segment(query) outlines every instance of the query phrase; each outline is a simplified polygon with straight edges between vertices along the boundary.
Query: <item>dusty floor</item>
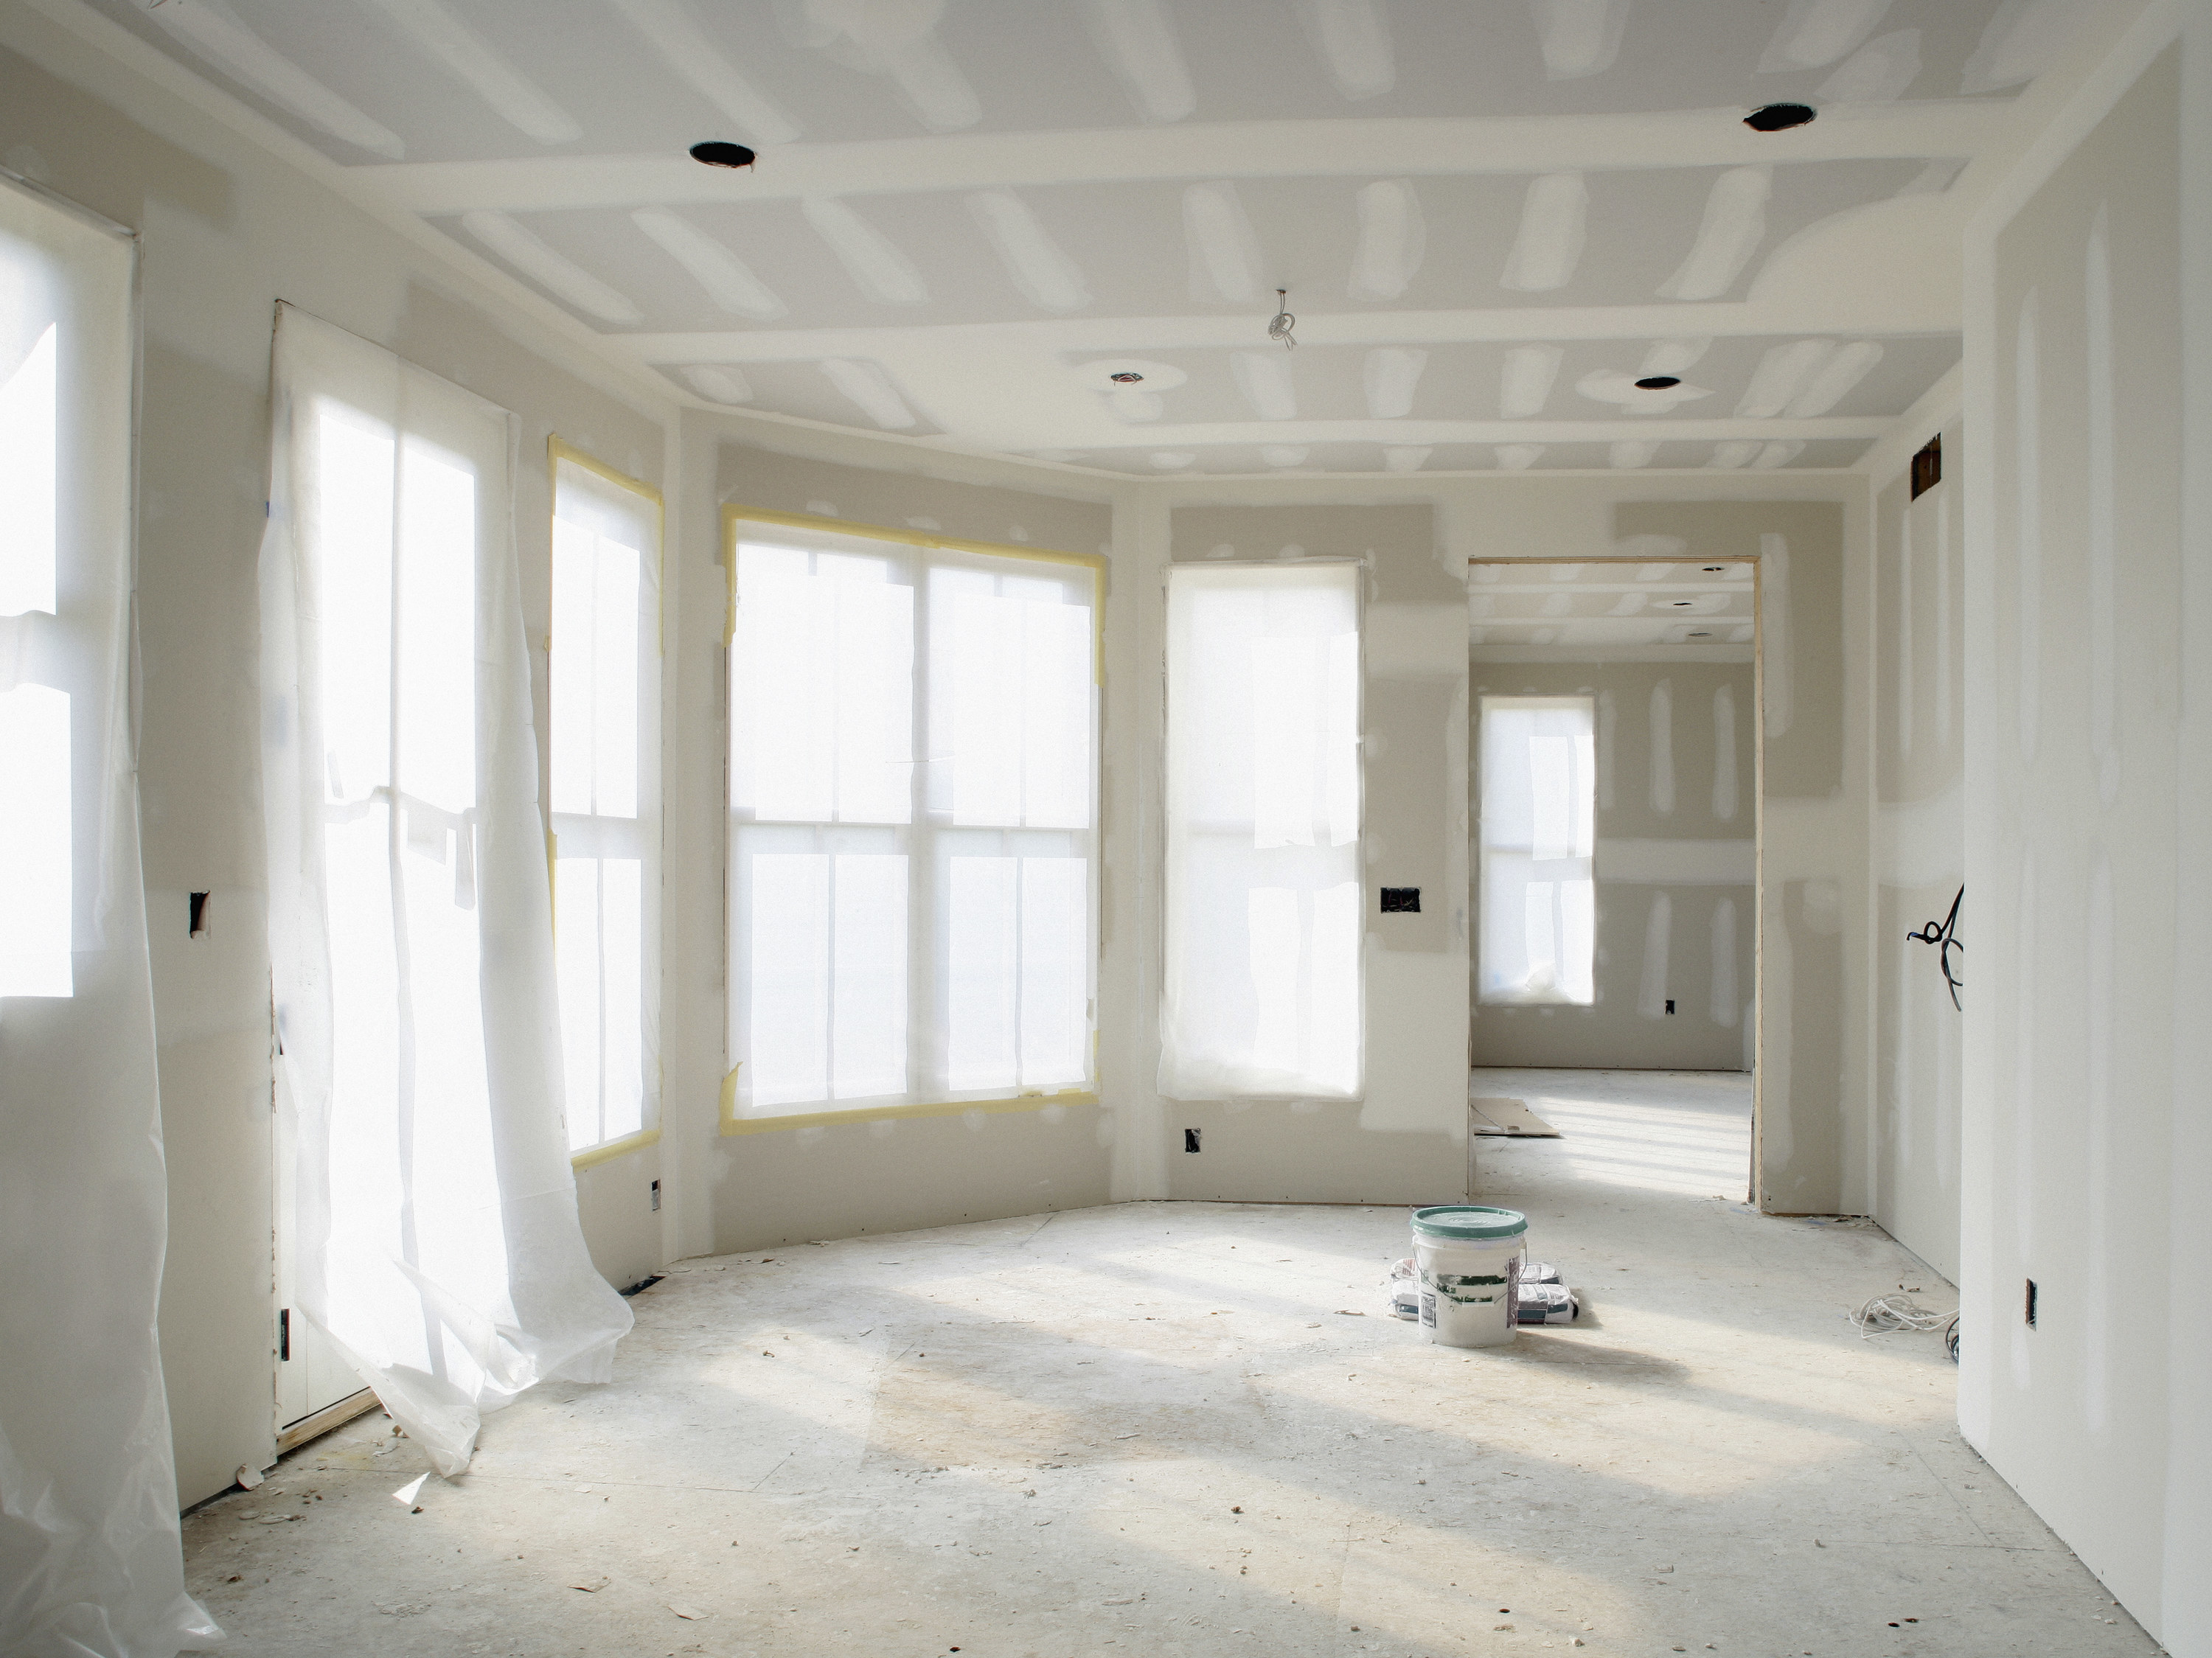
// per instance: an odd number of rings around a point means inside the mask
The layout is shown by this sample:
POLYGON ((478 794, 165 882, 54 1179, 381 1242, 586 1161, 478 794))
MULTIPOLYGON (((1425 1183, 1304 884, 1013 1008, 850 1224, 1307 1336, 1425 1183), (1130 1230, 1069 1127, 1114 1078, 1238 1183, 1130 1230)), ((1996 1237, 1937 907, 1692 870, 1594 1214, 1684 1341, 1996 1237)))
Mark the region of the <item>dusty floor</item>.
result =
POLYGON ((246 1655, 670 1654, 1071 1658, 1075 1655, 1482 1655, 1540 1652, 2099 1658, 2155 1650, 2089 1575, 1959 1439, 1951 1424, 1953 1372, 1933 1334, 1860 1339, 1844 1309, 1900 1284, 1946 1305, 1951 1291, 1877 1231, 1756 1217, 1741 1206, 1747 1102, 1742 1078, 1489 1072, 1477 1091, 1521 1093, 1567 1137, 1482 1146, 1486 1197, 1528 1212, 1534 1248, 1587 1297, 1581 1326, 1524 1331, 1510 1349, 1455 1352, 1387 1315, 1379 1279, 1406 1240, 1404 1210, 1139 1204, 683 1263, 644 1295, 613 1386, 550 1389, 489 1419, 476 1468, 459 1484, 428 1483, 416 1515, 390 1499, 423 1465, 375 1414, 294 1454, 262 1489, 213 1502, 185 1524, 191 1585, 246 1655))

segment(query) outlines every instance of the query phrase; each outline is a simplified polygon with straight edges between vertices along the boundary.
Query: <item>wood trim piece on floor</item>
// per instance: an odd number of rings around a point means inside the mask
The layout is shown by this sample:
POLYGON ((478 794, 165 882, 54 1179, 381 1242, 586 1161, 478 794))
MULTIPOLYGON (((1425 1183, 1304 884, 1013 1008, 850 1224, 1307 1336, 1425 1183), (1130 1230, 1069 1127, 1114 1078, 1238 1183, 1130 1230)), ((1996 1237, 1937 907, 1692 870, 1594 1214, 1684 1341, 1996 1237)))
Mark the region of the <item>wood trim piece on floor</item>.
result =
POLYGON ((380 1405, 373 1389, 365 1388, 283 1429, 276 1436, 276 1448, 280 1456, 380 1405))

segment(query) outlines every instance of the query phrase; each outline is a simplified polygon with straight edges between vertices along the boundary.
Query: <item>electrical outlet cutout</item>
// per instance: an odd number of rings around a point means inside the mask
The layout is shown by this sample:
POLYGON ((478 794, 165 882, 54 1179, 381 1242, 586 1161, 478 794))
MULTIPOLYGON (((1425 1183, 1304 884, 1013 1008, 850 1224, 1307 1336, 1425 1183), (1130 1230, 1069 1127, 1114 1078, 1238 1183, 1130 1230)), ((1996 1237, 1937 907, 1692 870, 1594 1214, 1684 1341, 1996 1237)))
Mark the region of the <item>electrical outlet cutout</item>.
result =
POLYGON ((1200 1142, 1201 1130, 1195 1128, 1186 1128, 1183 1132, 1184 1150, 1186 1153, 1200 1153, 1201 1149, 1200 1142))
POLYGON ((1420 890, 1417 887, 1398 888, 1381 888, 1380 908, 1382 913, 1419 913, 1420 909, 1420 890))
POLYGON ((651 1210, 657 1212, 661 1207, 661 1194, 660 1181, 656 1179, 650 1183, 650 1196, 651 1210))
POLYGON ((1674 999, 1667 999, 1664 1004, 1664 1011, 1667 1016, 1674 1016, 1676 1010, 1674 999))
POLYGON ((208 902, 211 894, 205 892, 194 892, 188 895, 188 932, 190 937, 198 938, 205 936, 208 929, 208 902))
POLYGON ((2025 1284, 2024 1314, 2026 1324, 2032 1328, 2036 1327, 2038 1321, 2038 1286, 2033 1279, 2027 1279, 2025 1284))

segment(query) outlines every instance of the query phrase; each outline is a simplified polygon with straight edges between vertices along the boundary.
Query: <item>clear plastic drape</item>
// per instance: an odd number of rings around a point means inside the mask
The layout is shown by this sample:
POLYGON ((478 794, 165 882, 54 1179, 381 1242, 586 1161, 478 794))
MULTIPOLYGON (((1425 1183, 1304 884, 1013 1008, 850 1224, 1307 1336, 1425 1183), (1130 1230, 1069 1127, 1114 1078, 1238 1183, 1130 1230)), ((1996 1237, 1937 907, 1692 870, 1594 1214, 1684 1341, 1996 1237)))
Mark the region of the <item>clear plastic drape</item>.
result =
POLYGON ((0 1651, 28 1658, 161 1658, 212 1644, 221 1635, 184 1591, 171 1430, 156 1333, 167 1207, 131 717, 132 247, 128 240, 0 179, 0 1651))
POLYGON ((656 1114, 659 1072, 657 979, 650 966, 659 958, 659 760, 660 512, 657 499, 562 453, 555 459, 550 591, 549 793, 556 846, 555 909, 570 1149, 575 1152, 622 1140, 646 1131, 656 1114))
POLYGON ((550 1376, 605 1381, 629 1310, 592 1268, 579 1227, 562 1107, 562 1068, 544 829, 538 808, 536 746, 511 516, 513 416, 381 349, 287 307, 280 309, 275 352, 272 494, 261 573, 270 931, 283 1102, 296 1118, 296 1288, 299 1306, 335 1342, 444 1475, 466 1468, 483 1412, 550 1376))
POLYGON ((1480 706, 1480 956, 1478 992, 1485 1003, 1590 1005, 1594 1000, 1595 896, 1593 872, 1595 770, 1594 702, 1590 697, 1486 696, 1480 706))
POLYGON ((1159 1090, 1171 1098, 1357 1098, 1364 1084, 1358 565, 1173 566, 1169 575, 1165 957, 1159 1090))

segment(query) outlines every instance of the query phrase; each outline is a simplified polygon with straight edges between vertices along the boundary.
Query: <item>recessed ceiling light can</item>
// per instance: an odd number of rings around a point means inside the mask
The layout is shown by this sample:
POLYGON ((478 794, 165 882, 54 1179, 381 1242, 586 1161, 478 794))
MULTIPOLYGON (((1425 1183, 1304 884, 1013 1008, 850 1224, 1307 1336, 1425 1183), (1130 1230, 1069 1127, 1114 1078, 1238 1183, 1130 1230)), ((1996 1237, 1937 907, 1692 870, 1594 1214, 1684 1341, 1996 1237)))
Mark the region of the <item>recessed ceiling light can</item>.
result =
POLYGON ((1818 111, 1808 106, 1796 103, 1776 103, 1759 107, 1744 118, 1744 124, 1758 132, 1771 132, 1783 131, 1807 125, 1815 118, 1818 111))
POLYGON ((1664 390, 1677 386, 1682 383, 1678 376, 1668 375, 1654 375, 1639 379, 1633 383, 1637 388, 1645 390, 1664 390))
POLYGON ((1140 382, 1145 377, 1137 372, 1124 371, 1113 374, 1109 378, 1115 383, 1130 384, 1140 382))
POLYGON ((748 147, 729 141, 710 140, 696 143, 690 147, 689 153, 693 159, 707 165, 729 168, 751 167, 756 161, 756 152, 748 147))

